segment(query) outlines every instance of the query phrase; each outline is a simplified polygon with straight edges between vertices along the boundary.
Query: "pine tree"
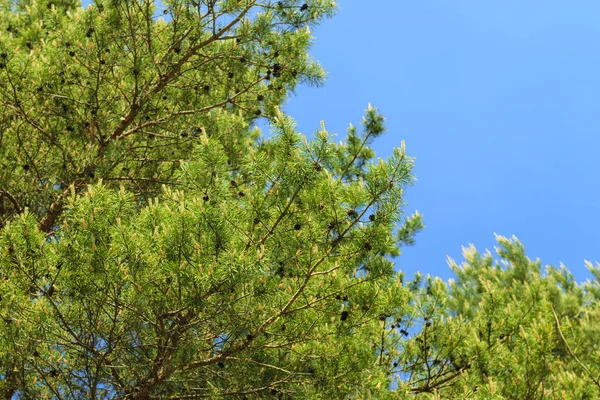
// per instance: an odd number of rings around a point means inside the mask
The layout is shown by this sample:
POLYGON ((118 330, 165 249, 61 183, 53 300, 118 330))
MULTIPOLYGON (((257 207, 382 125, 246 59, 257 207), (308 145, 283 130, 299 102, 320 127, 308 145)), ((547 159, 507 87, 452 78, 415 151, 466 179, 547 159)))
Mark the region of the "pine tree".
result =
POLYGON ((403 215, 403 190, 413 182, 413 159, 406 155, 403 142, 388 160, 376 160, 370 144, 385 132, 384 118, 370 105, 359 127, 351 125, 342 143, 322 125, 311 140, 299 133, 292 118, 280 109, 297 84, 321 85, 325 72, 308 54, 312 27, 335 13, 333 1, 184 1, 98 0, 83 10, 75 0, 0 0, 0 392, 4 398, 110 399, 193 398, 340 398, 591 399, 600 397, 599 304, 600 267, 588 266, 595 279, 579 285, 566 268, 543 267, 528 258, 518 240, 499 237, 498 261, 469 247, 463 264, 450 263, 457 277, 449 282, 419 275, 407 282, 392 261, 423 226, 419 215, 403 215), (270 126, 265 134, 256 125, 259 118, 270 126))
POLYGON ((370 105, 359 129, 352 126, 340 145, 322 125, 311 141, 299 134, 292 119, 279 109, 296 84, 321 84, 324 71, 306 54, 311 41, 310 28, 335 12, 333 1, 164 1, 160 8, 150 0, 96 1, 84 10, 73 1, 4 1, 0 2, 0 266, 0 390, 5 398, 240 398, 384 398, 391 382, 390 346, 399 334, 389 329, 389 321, 404 319, 415 294, 405 287, 391 260, 422 226, 419 215, 405 217, 402 211, 403 189, 412 182, 412 160, 401 145, 390 159, 375 162, 370 143, 384 132, 384 118, 370 105), (273 135, 265 136, 253 123, 260 117, 269 122, 273 135))
POLYGON ((600 332, 599 294, 600 266, 587 265, 595 279, 584 284, 577 284, 572 275, 564 266, 542 268, 540 260, 533 261, 526 257, 523 245, 515 238, 510 239, 497 236, 500 246, 497 250, 500 260, 496 262, 491 253, 480 254, 473 246, 462 249, 466 261, 459 265, 449 260, 456 277, 447 284, 430 276, 416 291, 414 310, 410 319, 414 334, 394 343, 395 375, 398 392, 406 397, 484 399, 591 399, 600 397, 600 352, 597 342, 600 332))

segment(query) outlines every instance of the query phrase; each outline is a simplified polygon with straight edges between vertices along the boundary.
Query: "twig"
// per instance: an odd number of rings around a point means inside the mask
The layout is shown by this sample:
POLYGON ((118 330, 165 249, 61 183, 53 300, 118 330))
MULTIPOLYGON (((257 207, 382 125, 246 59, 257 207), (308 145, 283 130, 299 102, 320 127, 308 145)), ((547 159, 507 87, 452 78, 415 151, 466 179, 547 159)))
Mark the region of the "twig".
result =
POLYGON ((560 324, 559 319, 555 310, 552 306, 552 311, 556 322, 558 331, 561 338, 570 354, 583 369, 587 374, 594 384, 600 388, 600 383, 592 374, 589 370, 579 359, 574 353, 562 332, 560 324))

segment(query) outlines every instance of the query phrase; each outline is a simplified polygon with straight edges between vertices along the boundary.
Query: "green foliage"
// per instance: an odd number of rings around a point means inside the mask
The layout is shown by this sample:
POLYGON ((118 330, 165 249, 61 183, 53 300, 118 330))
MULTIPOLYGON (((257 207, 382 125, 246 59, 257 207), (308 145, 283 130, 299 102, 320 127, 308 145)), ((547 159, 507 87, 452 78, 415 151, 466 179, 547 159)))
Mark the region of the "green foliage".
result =
POLYGON ((334 3, 313 0, 308 6, 290 1, 164 2, 165 11, 146 1, 98 1, 84 11, 70 2, 2 2, 0 49, 1 200, 0 272, 2 280, 0 316, 0 389, 5 398, 99 398, 228 397, 335 398, 341 395, 379 398, 388 392, 389 374, 383 362, 380 334, 384 316, 403 317, 410 297, 389 260, 419 227, 419 216, 405 218, 402 212, 402 190, 412 182, 412 161, 401 146, 389 160, 374 162, 371 140, 384 132, 383 117, 369 105, 360 136, 352 127, 345 141, 338 145, 323 127, 310 142, 296 131, 294 122, 278 108, 298 83, 320 84, 324 71, 306 55, 311 41, 309 27, 333 13, 334 3), (253 124, 258 117, 270 120, 273 135, 266 139, 253 124), (400 225, 402 236, 393 236, 400 225))
POLYGON ((14 323, 3 325, 1 333, 10 350, 3 353, 3 365, 12 365, 27 373, 18 386, 27 388, 27 395, 70 397, 158 396, 191 393, 210 396, 275 391, 286 397, 346 394, 387 388, 386 373, 376 366, 377 354, 365 341, 380 324, 380 315, 401 313, 408 296, 384 255, 397 252, 389 237, 401 213, 398 206, 402 187, 410 183, 411 160, 399 151, 389 161, 365 167, 365 180, 350 182, 339 180, 339 172, 316 166, 329 164, 335 146, 323 130, 313 142, 304 141, 294 130, 292 121, 280 113, 274 121, 275 136, 260 149, 252 149, 244 157, 235 176, 228 170, 226 150, 217 137, 201 136, 193 153, 197 159, 183 163, 178 175, 182 190, 165 186, 161 195, 141 208, 127 189, 113 190, 101 183, 88 187, 84 196, 70 195, 62 223, 49 242, 37 227, 35 218, 29 211, 5 225, 2 235, 5 315, 14 317, 14 323), (379 216, 372 220, 367 217, 371 211, 379 216))
POLYGON ((409 398, 600 398, 599 308, 600 266, 587 265, 595 279, 578 285, 566 268, 546 267, 527 258, 520 242, 499 237, 501 263, 471 247, 464 250, 464 264, 451 263, 457 278, 448 283, 418 274, 408 283, 392 261, 423 227, 420 214, 403 215, 403 190, 412 183, 413 159, 406 155, 403 141, 388 160, 375 159, 372 142, 385 132, 384 118, 369 104, 359 129, 352 125, 341 143, 322 126, 309 141, 279 108, 298 84, 321 85, 325 73, 308 55, 311 28, 336 11, 333 1, 171 0, 158 4, 148 0, 97 0, 84 10, 74 0, 0 0, 0 393, 3 398, 77 399, 232 398, 386 399, 409 398), (271 135, 264 136, 255 123, 259 117, 270 124, 271 135))
POLYGON ((520 242, 497 236, 500 246, 497 250, 502 262, 493 261, 492 253, 480 254, 472 246, 463 250, 465 262, 460 265, 451 260, 450 265, 457 277, 447 285, 431 278, 416 301, 416 321, 422 325, 417 333, 399 344, 397 385, 401 391, 429 398, 457 398, 480 399, 508 398, 591 399, 600 396, 598 377, 600 373, 599 351, 596 339, 600 333, 599 328, 598 300, 594 293, 597 281, 578 285, 566 268, 557 269, 549 265, 543 273, 540 262, 528 259, 520 242))
POLYGON ((259 116, 270 118, 298 83, 320 84, 324 71, 306 54, 311 41, 309 28, 334 12, 336 6, 326 1, 312 1, 307 11, 294 2, 220 1, 167 1, 164 12, 151 1, 97 1, 86 9, 75 7, 75 1, 34 1, 4 1, 0 13, 0 156, 1 224, 27 207, 43 219, 39 227, 47 232, 57 225, 64 197, 59 197, 73 184, 78 193, 101 178, 110 187, 124 186, 142 200, 158 195, 162 184, 175 185, 179 161, 190 159, 197 137, 202 133, 219 136, 233 167, 237 165, 240 152, 249 145, 246 128, 259 116))

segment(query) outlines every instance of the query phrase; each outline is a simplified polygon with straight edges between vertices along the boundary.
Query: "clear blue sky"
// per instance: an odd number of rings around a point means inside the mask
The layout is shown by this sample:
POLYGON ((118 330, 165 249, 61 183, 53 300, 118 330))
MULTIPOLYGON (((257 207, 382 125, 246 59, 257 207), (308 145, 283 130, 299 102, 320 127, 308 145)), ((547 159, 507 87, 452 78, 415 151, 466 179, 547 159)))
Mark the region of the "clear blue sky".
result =
POLYGON ((306 134, 312 134, 322 119, 330 131, 343 135, 348 124, 358 122, 369 101, 387 117, 388 133, 374 145, 378 155, 387 156, 404 138, 409 154, 416 157, 416 184, 406 192, 407 211, 420 210, 427 228, 418 235, 416 246, 404 250, 396 265, 410 276, 415 270, 451 278, 445 255, 462 262, 461 246, 473 243, 481 251, 495 247, 494 232, 507 236, 515 235, 524 243, 528 256, 556 266, 562 261, 580 281, 589 277, 583 260, 600 261, 600 182, 597 166, 600 148, 600 1, 514 0, 490 1, 470 0, 368 1, 339 0, 341 12, 314 31, 316 38, 312 53, 328 71, 329 78, 324 88, 300 88, 286 108, 306 134))

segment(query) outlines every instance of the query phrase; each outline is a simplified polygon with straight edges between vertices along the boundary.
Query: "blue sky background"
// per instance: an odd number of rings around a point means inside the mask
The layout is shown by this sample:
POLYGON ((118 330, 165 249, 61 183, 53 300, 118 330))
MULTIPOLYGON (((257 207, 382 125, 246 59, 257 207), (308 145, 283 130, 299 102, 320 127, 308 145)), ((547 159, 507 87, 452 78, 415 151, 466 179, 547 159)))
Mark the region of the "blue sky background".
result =
POLYGON ((599 261, 600 182, 596 165, 600 146, 600 1, 513 0, 493 1, 466 0, 374 1, 365 2, 340 0, 340 13, 314 31, 316 38, 312 53, 330 73, 324 88, 300 88, 285 109, 297 119, 301 131, 311 135, 324 119, 328 130, 343 136, 349 123, 358 123, 369 101, 387 117, 388 133, 373 145, 379 156, 389 156, 392 148, 405 139, 408 154, 416 157, 416 184, 406 192, 407 211, 419 210, 426 225, 414 247, 405 248, 396 265, 411 276, 415 270, 448 278, 452 276, 446 262, 446 255, 462 262, 461 246, 473 243, 481 251, 495 247, 494 232, 507 236, 515 235, 522 241, 530 258, 540 258, 544 264, 565 264, 580 281, 590 277, 583 260, 599 261))

